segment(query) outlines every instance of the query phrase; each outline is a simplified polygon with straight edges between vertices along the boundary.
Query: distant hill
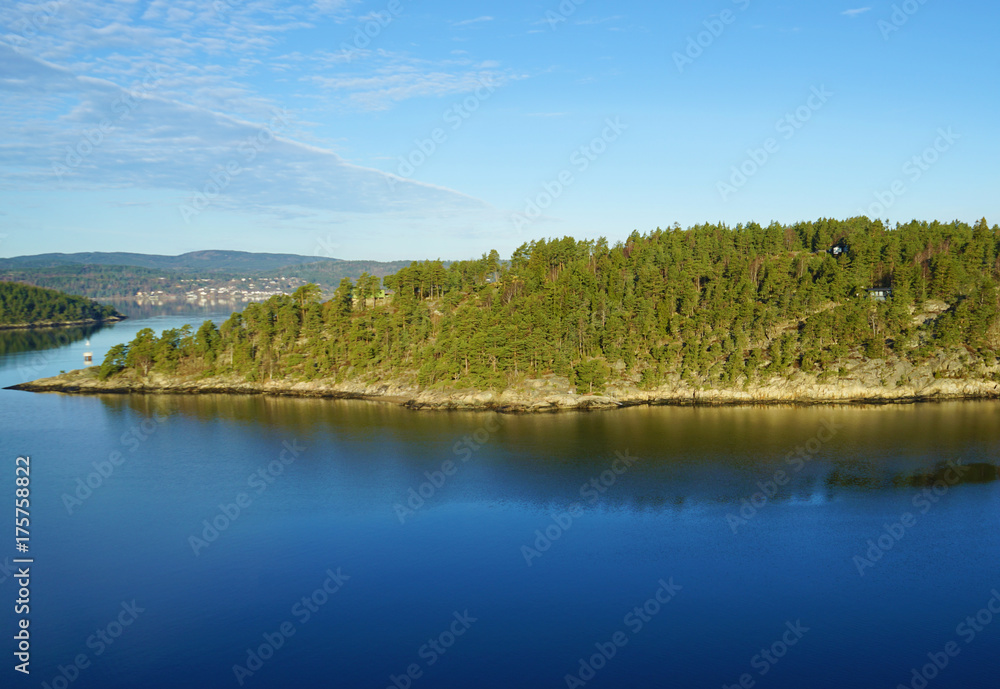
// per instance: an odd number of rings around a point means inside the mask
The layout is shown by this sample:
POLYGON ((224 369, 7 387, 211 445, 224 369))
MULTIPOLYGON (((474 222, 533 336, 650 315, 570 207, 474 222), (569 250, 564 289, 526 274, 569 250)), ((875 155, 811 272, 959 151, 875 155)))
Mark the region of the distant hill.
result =
POLYGON ((286 265, 277 270, 269 271, 271 276, 282 274, 301 278, 328 288, 335 288, 344 277, 355 280, 364 272, 377 277, 383 277, 393 274, 410 265, 410 261, 381 262, 375 261, 356 261, 336 260, 294 265, 286 265))
MULTIPOLYGON (((6 268, 0 267, 0 282, 7 281, 18 282, 85 296, 93 299, 116 300, 128 299, 140 291, 148 293, 158 290, 174 288, 183 292, 187 288, 180 283, 185 280, 188 284, 197 274, 185 272, 116 265, 92 265, 67 263, 49 266, 41 265, 6 268)), ((213 272, 212 277, 223 280, 223 274, 213 272)))
POLYGON ((114 265, 183 272, 210 273, 217 272, 247 274, 269 272, 288 266, 307 264, 337 263, 344 262, 339 259, 291 254, 279 254, 216 250, 203 250, 173 256, 118 252, 51 253, 0 259, 0 269, 48 268, 69 265, 114 265))
POLYGON ((15 281, 87 296, 91 298, 118 300, 132 298, 137 292, 167 294, 182 297, 196 287, 220 287, 242 278, 286 278, 288 282, 297 279, 317 283, 324 291, 332 292, 344 277, 356 280, 364 273, 378 277, 390 275, 409 265, 409 261, 386 262, 345 260, 292 254, 274 254, 231 251, 199 251, 175 256, 169 256, 116 252, 97 252, 66 254, 55 253, 0 259, 0 281, 15 281))

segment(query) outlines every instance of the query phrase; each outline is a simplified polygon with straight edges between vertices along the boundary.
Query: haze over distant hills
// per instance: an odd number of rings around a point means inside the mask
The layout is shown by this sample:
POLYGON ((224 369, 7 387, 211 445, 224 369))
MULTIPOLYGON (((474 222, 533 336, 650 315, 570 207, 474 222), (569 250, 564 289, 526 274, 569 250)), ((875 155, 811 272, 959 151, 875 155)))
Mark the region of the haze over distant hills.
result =
POLYGON ((203 287, 218 286, 234 279, 247 278, 287 278, 316 283, 326 291, 333 291, 344 277, 356 280, 364 273, 378 277, 392 274, 409 265, 410 261, 385 262, 362 260, 348 260, 313 256, 216 250, 202 250, 174 256, 118 252, 54 253, 0 258, 0 280, 21 282, 101 299, 126 299, 140 292, 156 291, 182 295, 191 289, 191 280, 199 280, 203 287))
POLYGON ((258 273, 290 266, 314 263, 348 263, 340 259, 292 254, 279 254, 221 250, 205 250, 190 252, 176 256, 119 252, 49 253, 0 259, 0 268, 9 269, 45 267, 53 267, 65 265, 113 265, 188 272, 258 273))

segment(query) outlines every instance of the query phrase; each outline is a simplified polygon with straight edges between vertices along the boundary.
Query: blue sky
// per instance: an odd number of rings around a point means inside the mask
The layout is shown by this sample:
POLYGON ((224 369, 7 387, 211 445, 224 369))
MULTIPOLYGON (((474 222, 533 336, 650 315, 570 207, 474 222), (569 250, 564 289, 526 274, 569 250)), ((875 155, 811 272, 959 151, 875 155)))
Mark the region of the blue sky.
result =
POLYGON ((50 0, 4 3, 0 13, 0 255, 85 251, 129 251, 172 254, 212 248, 378 259, 467 258, 496 248, 504 255, 530 239, 565 235, 620 240, 632 231, 705 222, 780 222, 864 214, 893 222, 926 219, 1000 222, 998 107, 1000 56, 993 43, 1000 12, 995 3, 939 0, 858 3, 725 0, 651 3, 586 0, 492 3, 409 0, 285 2, 278 0, 50 0))

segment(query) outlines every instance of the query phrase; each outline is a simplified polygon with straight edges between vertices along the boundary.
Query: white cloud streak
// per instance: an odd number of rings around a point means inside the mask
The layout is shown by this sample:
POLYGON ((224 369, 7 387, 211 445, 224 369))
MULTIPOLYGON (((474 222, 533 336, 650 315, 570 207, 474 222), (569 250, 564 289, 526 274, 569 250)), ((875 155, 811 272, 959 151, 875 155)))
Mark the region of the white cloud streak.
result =
POLYGON ((278 126, 250 159, 249 147, 268 126, 268 119, 247 120, 163 96, 157 85, 128 89, 101 78, 74 75, 71 71, 0 45, 0 91, 4 94, 0 120, 7 135, 0 148, 1 180, 6 188, 81 189, 131 188, 176 190, 186 196, 201 189, 212 173, 235 161, 242 169, 216 203, 241 210, 276 210, 286 206, 355 213, 406 212, 421 211, 429 214, 487 208, 483 202, 449 189, 403 180, 389 184, 383 172, 349 163, 330 150, 297 141, 286 134, 287 129, 278 126))
POLYGON ((456 27, 461 27, 479 23, 488 22, 494 21, 494 17, 490 16, 481 16, 476 18, 459 21, 451 24, 456 27))

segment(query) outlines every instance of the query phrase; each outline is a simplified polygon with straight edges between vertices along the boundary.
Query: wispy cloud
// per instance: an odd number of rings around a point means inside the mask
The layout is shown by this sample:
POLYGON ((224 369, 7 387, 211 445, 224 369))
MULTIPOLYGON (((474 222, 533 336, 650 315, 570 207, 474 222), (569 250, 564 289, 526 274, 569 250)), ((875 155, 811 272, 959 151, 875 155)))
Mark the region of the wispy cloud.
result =
POLYGON ((462 21, 454 22, 452 25, 456 27, 466 26, 478 23, 493 21, 495 17, 489 16, 481 16, 476 18, 463 20, 462 21))
MULTIPOLYGON (((184 220, 181 208, 209 189, 231 163, 240 169, 211 200, 210 214, 193 216, 191 228, 211 226, 214 212, 239 215, 269 230, 278 222, 305 228, 348 218, 354 226, 409 226, 422 231, 468 233, 497 214, 488 203, 448 187, 390 175, 372 166, 391 168, 396 157, 374 155, 385 143, 371 136, 370 115, 394 132, 401 116, 388 112, 409 99, 463 98, 488 83, 493 88, 525 77, 498 61, 477 56, 472 44, 445 54, 416 57, 398 50, 420 48, 404 40, 403 22, 368 43, 358 43, 356 29, 372 7, 357 0, 55 0, 22 0, 0 4, 0 188, 17 193, 43 191, 54 199, 78 193, 107 192, 115 209, 184 220), (135 98, 134 106, 122 107, 144 76, 156 72, 156 85, 135 98), (271 132, 268 124, 277 112, 288 113, 289 124, 271 132), (290 39, 309 32, 324 39, 314 43, 290 39), (258 149, 247 144, 263 136, 267 142, 258 149)), ((495 20, 489 15, 456 22, 451 27, 468 27, 495 20)), ((477 34, 455 29, 456 36, 477 34)))
POLYGON ((300 79, 319 86, 353 108, 372 111, 387 110, 397 103, 417 97, 442 97, 473 92, 485 85, 497 87, 526 76, 500 68, 496 60, 475 62, 462 57, 452 60, 434 62, 386 52, 371 56, 377 66, 367 63, 362 70, 350 73, 343 70, 334 76, 310 75, 300 79))
POLYGON ((586 19, 582 19, 575 22, 578 25, 597 25, 611 21, 618 20, 624 18, 620 15, 613 15, 615 16, 601 17, 595 17, 586 19))
POLYGON ((862 8, 849 9, 842 12, 841 14, 849 17, 854 18, 871 10, 871 7, 860 7, 862 8))
POLYGON ((0 108, 0 126, 5 132, 4 146, 0 147, 0 179, 7 188, 73 189, 124 188, 175 190, 184 198, 202 190, 211 178, 233 162, 240 169, 213 205, 241 210, 276 211, 287 207, 355 213, 402 212, 449 212, 487 207, 483 202, 450 189, 396 178, 391 184, 384 172, 350 163, 328 149, 294 139, 295 122, 274 126, 277 110, 267 119, 244 119, 166 97, 155 88, 139 94, 105 79, 79 76, 62 67, 25 55, 0 43, 0 90, 5 104, 0 108), (126 109, 121 105, 131 92, 135 105, 126 109))

